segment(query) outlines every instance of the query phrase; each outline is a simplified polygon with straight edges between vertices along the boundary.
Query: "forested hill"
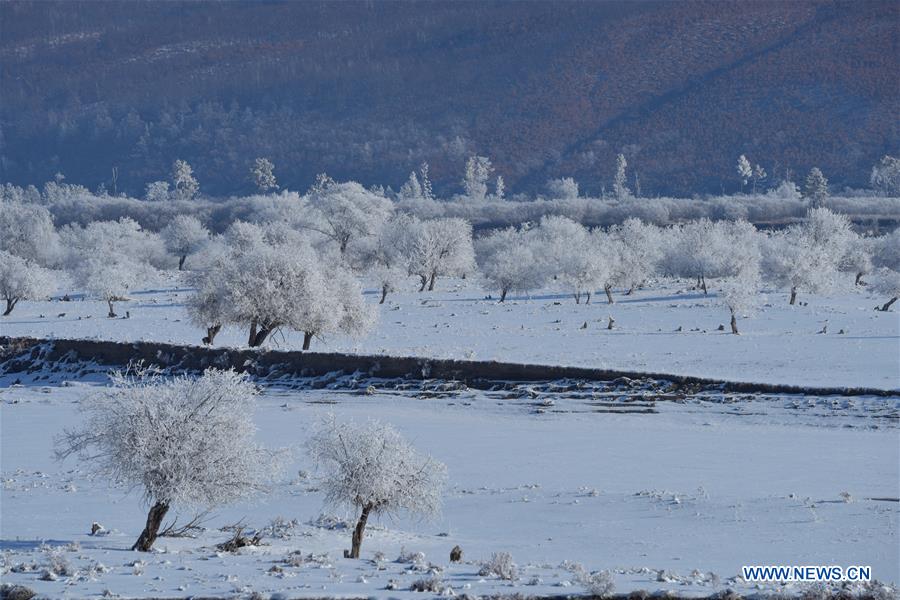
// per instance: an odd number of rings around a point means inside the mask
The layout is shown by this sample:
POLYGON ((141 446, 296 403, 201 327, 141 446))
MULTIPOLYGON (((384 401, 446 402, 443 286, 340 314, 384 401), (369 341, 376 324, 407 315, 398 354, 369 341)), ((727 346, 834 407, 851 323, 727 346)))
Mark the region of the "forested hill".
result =
POLYGON ((549 177, 572 176, 591 194, 610 187, 617 153, 623 151, 645 194, 731 191, 737 187, 735 161, 741 153, 767 168, 771 180, 819 166, 836 185, 865 185, 872 163, 900 148, 900 4, 896 0, 836 2, 783 1, 573 2, 17 2, 0 2, 0 181, 40 183, 60 170, 73 183, 110 185, 112 167, 118 167, 117 190, 140 194, 146 182, 167 178, 175 157, 191 162, 204 193, 223 194, 249 190, 248 166, 257 155, 272 158, 281 184, 305 190, 317 173, 398 187, 413 167, 428 160, 438 193, 458 192, 466 155, 489 155, 511 192, 537 192, 549 177))

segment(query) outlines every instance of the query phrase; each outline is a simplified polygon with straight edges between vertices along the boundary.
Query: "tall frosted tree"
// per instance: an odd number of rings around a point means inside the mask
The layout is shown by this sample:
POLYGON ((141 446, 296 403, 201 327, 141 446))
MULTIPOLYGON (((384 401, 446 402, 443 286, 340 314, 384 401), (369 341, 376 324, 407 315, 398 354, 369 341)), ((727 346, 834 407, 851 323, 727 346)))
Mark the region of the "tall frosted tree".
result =
POLYGON ((485 200, 488 190, 488 181, 494 170, 490 160, 486 157, 474 155, 467 160, 463 183, 466 196, 471 200, 480 201, 485 200))
POLYGON ((256 158, 251 168, 251 176, 258 190, 263 193, 277 189, 278 187, 274 173, 274 164, 267 158, 256 158))
POLYGON ((741 186, 742 192, 744 187, 752 177, 753 173, 752 167, 746 156, 743 154, 739 156, 737 164, 737 171, 741 186))
POLYGON ((172 176, 175 198, 181 200, 189 200, 193 198, 199 190, 199 183, 193 174, 193 168, 184 160, 179 159, 174 162, 172 169, 172 176))
POLYGON ((5 300, 5 308, 2 317, 10 314, 20 300, 37 300, 46 298, 56 289, 52 272, 36 264, 0 249, 0 299, 5 300))
POLYGON ((209 238, 209 232, 196 217, 189 215, 177 215, 164 227, 160 233, 167 249, 178 258, 178 269, 183 270, 187 256, 199 250, 209 238))
POLYGON ((810 171, 805 180, 804 187, 802 193, 803 197, 807 198, 812 203, 817 206, 828 196, 828 182, 821 170, 817 167, 813 167, 810 171))
POLYGON ((617 154, 616 163, 616 170, 613 187, 616 198, 620 200, 625 199, 631 196, 631 192, 627 186, 627 176, 626 172, 627 166, 627 162, 624 154, 617 154))
POLYGON ((874 189, 886 195, 896 195, 900 194, 900 158, 885 155, 872 169, 870 177, 870 183, 874 189))

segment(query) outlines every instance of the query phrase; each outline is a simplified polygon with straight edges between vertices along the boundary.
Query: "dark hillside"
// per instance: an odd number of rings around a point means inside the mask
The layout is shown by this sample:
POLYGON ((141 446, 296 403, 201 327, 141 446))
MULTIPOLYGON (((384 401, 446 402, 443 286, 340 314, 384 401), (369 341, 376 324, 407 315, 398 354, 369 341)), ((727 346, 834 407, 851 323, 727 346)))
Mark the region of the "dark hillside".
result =
POLYGON ((777 176, 819 165, 835 184, 862 185, 879 156, 900 150, 900 4, 892 1, 814 2, 803 1, 551 2, 73 2, 2 2, 0 8, 0 179, 22 184, 44 181, 60 170, 71 181, 92 187, 109 179, 112 166, 119 167, 119 189, 139 194, 146 182, 166 177, 172 161, 180 156, 193 164, 204 192, 218 194, 248 191, 247 166, 255 156, 271 156, 283 185, 304 189, 318 172, 398 186, 417 163, 429 161, 440 192, 455 193, 468 153, 488 154, 513 191, 538 191, 548 177, 573 175, 590 194, 610 185, 616 153, 624 150, 646 194, 734 190, 734 162, 742 152, 777 176))

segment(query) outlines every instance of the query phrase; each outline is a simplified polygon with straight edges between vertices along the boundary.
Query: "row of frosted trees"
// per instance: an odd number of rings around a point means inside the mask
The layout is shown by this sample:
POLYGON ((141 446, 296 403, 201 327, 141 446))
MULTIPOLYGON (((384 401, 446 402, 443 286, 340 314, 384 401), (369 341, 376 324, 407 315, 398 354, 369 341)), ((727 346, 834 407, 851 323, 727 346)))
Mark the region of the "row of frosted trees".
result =
POLYGON ((879 238, 856 235, 846 218, 821 207, 810 210, 806 220, 779 231, 760 232, 747 222, 698 220, 661 228, 632 218, 613 228, 591 230, 565 217, 544 217, 539 223, 489 231, 474 238, 470 223, 460 218, 420 219, 397 210, 393 202, 354 183, 337 183, 323 176, 306 196, 276 197, 213 236, 195 216, 178 215, 158 232, 147 231, 128 218, 55 228, 48 210, 40 205, 5 202, 0 213, 0 289, 8 315, 20 299, 40 299, 55 292, 61 278, 107 303, 110 317, 116 317, 115 304, 137 286, 146 286, 163 269, 189 269, 186 279, 196 291, 187 304, 192 320, 206 331, 204 341, 211 344, 223 326, 246 327, 250 346, 260 346, 276 331, 288 329, 304 333, 304 349, 317 337, 331 333, 362 334, 374 323, 374 307, 363 301, 363 281, 375 285, 380 303, 414 279, 420 291, 433 290, 439 278, 476 275, 503 303, 510 292, 524 294, 544 287, 571 294, 577 303, 588 303, 598 291, 612 304, 615 290, 630 292, 665 278, 690 278, 706 294, 712 281, 732 316, 732 331, 737 332, 737 316, 751 312, 762 287, 789 292, 791 305, 800 293, 824 294, 842 285, 871 283, 886 297, 885 311, 900 293, 900 231, 879 238))

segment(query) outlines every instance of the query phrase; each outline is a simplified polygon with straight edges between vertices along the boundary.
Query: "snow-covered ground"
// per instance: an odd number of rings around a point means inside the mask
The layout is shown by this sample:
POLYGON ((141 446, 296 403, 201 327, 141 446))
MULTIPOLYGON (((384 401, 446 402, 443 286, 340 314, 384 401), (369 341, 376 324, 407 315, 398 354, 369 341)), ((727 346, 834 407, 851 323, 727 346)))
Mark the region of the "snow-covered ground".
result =
MULTIPOLYGON (((896 398, 809 399, 772 396, 692 399, 682 402, 656 402, 656 414, 618 414, 598 411, 590 398, 555 395, 552 402, 466 389, 438 398, 388 389, 369 395, 341 389, 305 391, 266 387, 255 414, 260 440, 270 446, 300 448, 315 418, 330 411, 342 419, 377 417, 398 427, 416 445, 449 465, 449 484, 442 516, 434 522, 414 522, 401 518, 372 524, 359 561, 341 558, 351 531, 324 527, 322 497, 316 490, 314 465, 298 450, 278 485, 257 503, 247 502, 215 513, 198 538, 161 538, 152 554, 130 552, 147 512, 137 496, 85 478, 78 463, 52 460, 53 437, 78 419, 78 401, 104 379, 68 382, 58 373, 52 385, 0 388, 2 581, 26 585, 51 598, 97 597, 105 592, 122 597, 179 597, 257 592, 288 597, 425 597, 408 590, 413 581, 437 577, 457 594, 566 594, 586 592, 565 560, 580 563, 589 571, 610 569, 618 593, 640 588, 704 596, 730 587, 748 593, 759 590, 734 578, 745 564, 871 565, 875 579, 900 583, 900 503, 883 499, 897 497, 900 454, 896 398), (288 523, 263 539, 266 545, 232 554, 217 552, 214 545, 230 536, 218 528, 243 520, 249 529, 261 529, 278 517, 288 523), (510 552, 520 571, 515 582, 478 574, 480 562, 501 551, 510 552), (73 574, 45 582, 40 575, 53 560, 69 562, 73 574), (425 565, 395 562, 401 552, 425 554, 425 565), (457 543, 465 551, 463 564, 449 565, 449 551, 457 543), (89 536, 93 520, 108 528, 109 535, 89 536)), ((542 321, 564 316, 571 326, 579 313, 605 314, 606 307, 555 307, 550 299, 499 307, 475 301, 450 302, 450 295, 434 295, 444 307, 474 305, 473 318, 482 310, 540 315, 542 321)), ((115 326, 133 326, 155 310, 173 317, 177 311, 140 300, 132 305, 132 322, 90 319, 111 336, 115 326)), ((678 310, 685 326, 697 324, 709 309, 678 310)), ((194 332, 171 323, 159 335, 189 335, 194 332)), ((558 346, 580 334, 561 327, 554 344, 558 346)), ((716 335, 693 333, 683 337, 713 345, 716 335)), ((789 584, 783 591, 799 594, 803 587, 789 584)), ((596 339, 605 334, 595 328, 588 333, 596 339)))
MULTIPOLYGON (((486 299, 487 293, 472 280, 439 280, 437 291, 422 293, 407 291, 389 296, 386 304, 377 307, 377 293, 368 291, 367 300, 378 308, 378 325, 369 335, 356 339, 340 336, 314 340, 312 350, 508 361, 620 369, 713 377, 732 380, 814 386, 855 386, 900 390, 900 312, 875 312, 885 300, 860 287, 827 297, 799 294, 801 305, 789 306, 785 293, 766 292, 766 302, 753 317, 739 319, 740 337, 728 333, 728 309, 718 304, 714 288, 707 297, 679 282, 664 283, 628 296, 616 293, 616 305, 606 305, 602 292, 588 305, 576 305, 570 296, 543 289, 529 297, 513 296, 503 304, 486 299), (608 316, 615 318, 615 329, 606 330, 608 316)), ((48 302, 21 302, 10 316, 0 319, 0 334, 14 336, 93 338, 125 341, 148 340, 198 345, 204 333, 188 322, 182 303, 190 292, 171 283, 154 290, 140 290, 131 294, 132 301, 117 303, 118 315, 130 314, 130 319, 108 319, 106 304, 98 301, 48 302)), ((267 347, 300 349, 303 335, 287 331, 268 340, 267 347)), ((247 331, 233 328, 219 334, 216 345, 245 346, 247 331)))

